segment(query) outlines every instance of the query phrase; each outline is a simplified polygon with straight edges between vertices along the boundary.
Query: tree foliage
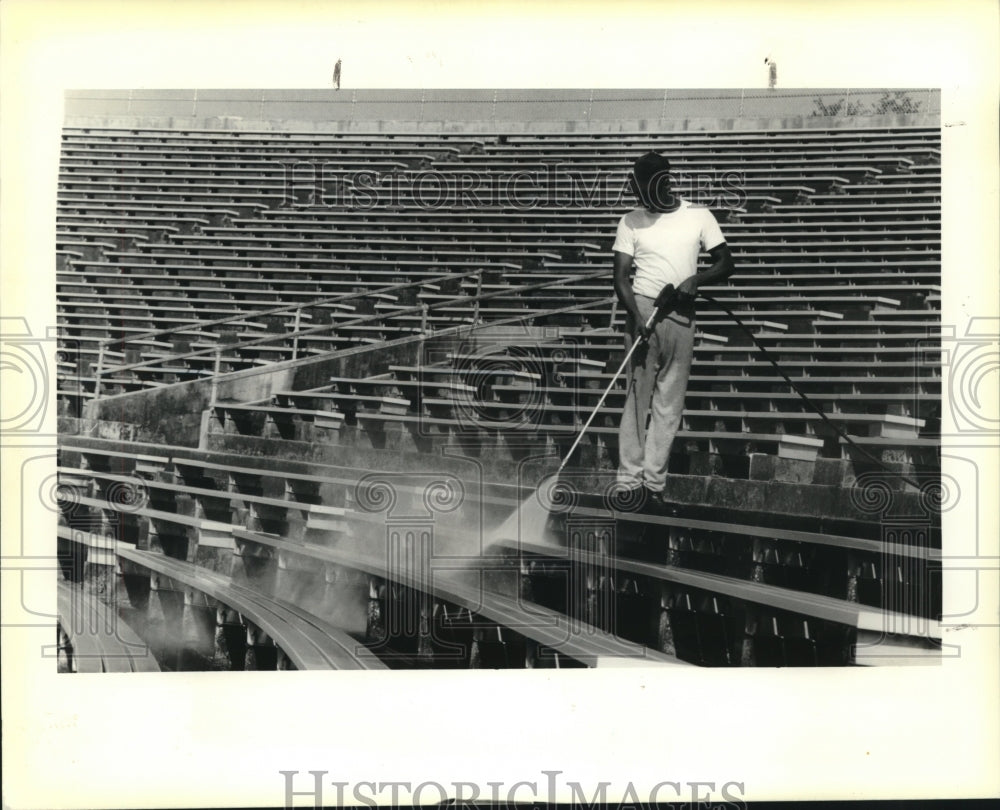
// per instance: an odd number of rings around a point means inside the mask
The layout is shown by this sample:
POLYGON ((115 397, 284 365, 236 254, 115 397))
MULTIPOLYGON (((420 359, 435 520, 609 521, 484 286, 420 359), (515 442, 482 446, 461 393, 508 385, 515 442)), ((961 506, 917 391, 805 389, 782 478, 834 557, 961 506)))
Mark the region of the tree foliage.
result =
POLYGON ((870 104, 859 100, 849 99, 845 96, 833 101, 826 101, 821 97, 816 97, 814 101, 816 108, 810 115, 827 117, 846 116, 897 114, 915 113, 920 112, 923 103, 912 98, 908 91, 893 91, 884 93, 878 100, 870 104))

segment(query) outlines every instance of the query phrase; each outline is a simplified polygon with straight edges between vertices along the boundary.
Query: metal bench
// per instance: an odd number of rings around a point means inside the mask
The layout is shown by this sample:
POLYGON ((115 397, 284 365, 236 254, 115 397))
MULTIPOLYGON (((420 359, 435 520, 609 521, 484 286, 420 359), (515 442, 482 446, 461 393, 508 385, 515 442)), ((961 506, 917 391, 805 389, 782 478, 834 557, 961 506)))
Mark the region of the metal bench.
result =
POLYGON ((160 667, 145 643, 121 617, 114 606, 105 604, 86 592, 82 586, 59 579, 57 592, 58 606, 58 625, 60 632, 60 660, 65 662, 66 671, 79 673, 114 672, 158 672, 160 667))

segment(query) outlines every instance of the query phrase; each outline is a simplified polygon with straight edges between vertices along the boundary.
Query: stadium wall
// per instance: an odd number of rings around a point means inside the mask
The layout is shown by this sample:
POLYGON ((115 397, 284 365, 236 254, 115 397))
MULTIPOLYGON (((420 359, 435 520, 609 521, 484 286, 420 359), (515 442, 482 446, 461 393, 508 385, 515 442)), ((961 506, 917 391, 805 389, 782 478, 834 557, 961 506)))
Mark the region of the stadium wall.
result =
POLYGON ((274 391, 285 389, 305 390, 323 385, 332 376, 366 376, 386 372, 391 364, 413 365, 419 363, 423 352, 453 351, 465 329, 431 338, 415 336, 337 351, 322 357, 272 363, 265 367, 222 374, 214 380, 193 380, 156 388, 108 396, 86 403, 81 422, 65 422, 70 434, 83 425, 106 438, 116 438, 193 447, 203 444, 205 433, 204 417, 214 398, 221 402, 254 402, 268 399, 274 391))
POLYGON ((940 91, 931 88, 899 89, 743 90, 332 90, 70 90, 65 97, 65 121, 67 126, 88 127, 341 132, 522 133, 717 131, 807 129, 811 128, 937 126, 940 122, 940 91))

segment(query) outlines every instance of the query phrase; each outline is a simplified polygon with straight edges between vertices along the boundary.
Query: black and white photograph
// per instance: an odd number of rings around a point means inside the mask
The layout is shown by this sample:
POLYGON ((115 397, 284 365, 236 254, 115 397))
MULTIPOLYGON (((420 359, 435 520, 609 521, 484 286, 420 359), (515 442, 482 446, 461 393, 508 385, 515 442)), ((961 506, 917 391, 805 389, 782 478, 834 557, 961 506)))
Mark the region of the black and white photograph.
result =
MULTIPOLYGON (((5 174, 26 188, 20 207, 4 182, 5 229, 3 338, 4 660, 33 677, 4 674, 6 716, 13 683, 26 692, 4 733, 33 734, 27 707, 41 706, 43 730, 18 755, 73 776, 57 786, 20 783, 10 807, 270 806, 575 803, 741 807, 760 799, 989 797, 997 794, 997 511, 998 386, 996 69, 970 89, 977 63, 922 62, 890 25, 904 6, 886 3, 852 44, 844 18, 782 19, 782 5, 729 19, 627 3, 619 20, 584 2, 559 42, 560 15, 470 11, 318 4, 289 12, 251 3, 245 20, 182 9, 175 21, 158 4, 103 31, 93 18, 46 40, 21 2, 10 14, 43 45, 10 50, 48 101, 32 108, 28 83, 7 104, 36 135, 31 173, 9 171, 25 138, 5 135, 5 174), (61 41, 95 56, 75 72, 61 41), (911 59, 904 70, 877 56, 882 45, 911 59), (638 23, 660 21, 672 49, 638 23), (713 25, 730 45, 711 58, 713 25), (700 46, 677 30, 698 22, 700 46), (821 54, 852 50, 833 66, 821 54)), ((996 36, 975 33, 997 10, 975 3, 959 26, 976 58, 995 53, 996 36)), ((922 43, 940 43, 928 6, 910 23, 922 43)))
POLYGON ((72 671, 613 666, 619 664, 722 666, 932 665, 940 661, 940 512, 948 506, 940 468, 940 104, 936 89, 821 90, 375 91, 352 90, 346 83, 324 91, 81 91, 68 94, 59 171, 56 260, 61 376, 56 502, 59 508, 60 667, 72 671))

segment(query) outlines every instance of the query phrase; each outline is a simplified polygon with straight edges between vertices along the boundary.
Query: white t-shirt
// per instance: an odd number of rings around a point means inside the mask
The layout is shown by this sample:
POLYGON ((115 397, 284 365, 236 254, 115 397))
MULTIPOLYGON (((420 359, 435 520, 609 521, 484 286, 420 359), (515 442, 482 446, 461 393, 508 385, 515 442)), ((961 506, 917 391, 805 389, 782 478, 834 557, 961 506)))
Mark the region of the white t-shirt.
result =
POLYGON ((632 290, 637 294, 655 298, 667 283, 676 285, 697 272, 697 260, 701 249, 710 250, 725 241, 716 219, 709 209, 682 199, 679 209, 669 213, 651 212, 644 208, 637 208, 625 215, 619 223, 613 250, 633 256, 636 269, 632 290))

